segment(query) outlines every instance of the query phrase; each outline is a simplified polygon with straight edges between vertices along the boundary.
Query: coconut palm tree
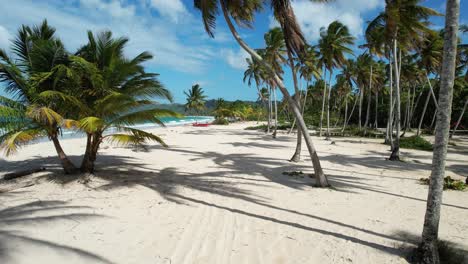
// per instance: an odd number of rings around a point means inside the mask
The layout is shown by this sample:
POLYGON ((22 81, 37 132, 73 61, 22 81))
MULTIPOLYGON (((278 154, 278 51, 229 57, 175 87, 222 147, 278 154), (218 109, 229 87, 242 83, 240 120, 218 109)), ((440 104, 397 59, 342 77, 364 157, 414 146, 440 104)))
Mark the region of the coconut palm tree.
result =
MULTIPOLYGON (((321 75, 321 70, 318 66, 318 53, 315 46, 307 46, 304 53, 302 58, 297 60, 295 67, 300 73, 300 77, 306 80, 306 85, 305 94, 302 105, 302 114, 303 116, 305 111, 308 93, 308 89, 309 85, 313 78, 318 80, 321 75)), ((296 149, 290 161, 294 162, 298 162, 301 158, 302 144, 302 134, 300 129, 297 129, 297 136, 296 149)), ((297 81, 296 70, 292 70, 294 80, 295 77, 297 81)), ((293 129, 297 119, 294 119, 293 124, 290 131, 293 129)), ((302 93, 295 92, 296 97, 302 93)))
POLYGON ((193 111, 196 113, 200 113, 204 108, 205 110, 205 101, 207 97, 204 93, 203 89, 202 88, 199 84, 196 84, 192 86, 190 90, 184 92, 187 98, 186 97, 185 111, 193 111))
POLYGON ((162 139, 157 135, 130 127, 135 124, 150 123, 164 125, 159 117, 172 116, 179 116, 171 111, 159 109, 157 104, 154 100, 158 98, 173 101, 170 93, 157 79, 158 74, 146 72, 142 64, 153 58, 149 52, 143 52, 133 58, 124 57, 124 49, 128 42, 128 38, 114 38, 109 30, 95 35, 88 31, 88 43, 80 48, 76 54, 89 63, 84 72, 82 68, 76 69, 74 75, 90 75, 95 74, 99 77, 91 81, 84 81, 79 77, 77 85, 79 92, 78 98, 82 105, 76 121, 69 125, 85 132, 87 136, 86 148, 81 167, 81 172, 93 173, 98 151, 103 141, 107 140, 112 143, 123 145, 141 146, 148 141, 155 141, 166 146, 162 139))
POLYGON ((48 137, 53 143, 65 173, 69 174, 75 172, 76 168, 66 155, 60 143, 59 138, 61 131, 61 126, 65 119, 62 116, 65 105, 55 100, 52 95, 60 94, 63 99, 69 98, 60 92, 61 87, 59 83, 51 80, 50 76, 61 70, 63 65, 70 63, 69 57, 62 43, 55 35, 55 29, 44 20, 41 25, 31 27, 23 25, 18 31, 17 36, 12 45, 12 54, 16 57, 10 58, 5 50, 0 50, 0 82, 6 84, 6 92, 10 94, 11 98, 0 96, 0 115, 5 118, 0 119, 0 129, 3 133, 0 138, 0 148, 10 155, 16 152, 18 148, 40 137, 48 137))
MULTIPOLYGON (((395 94, 396 104, 395 113, 396 137, 393 143, 392 151, 389 160, 400 160, 399 154, 400 122, 401 113, 400 94, 400 80, 399 63, 402 53, 414 48, 421 43, 423 34, 428 31, 429 17, 440 14, 434 10, 420 5, 421 0, 409 0, 405 1, 395 0, 386 0, 385 11, 381 12, 376 18, 369 23, 366 34, 371 34, 372 31, 383 32, 385 41, 385 46, 393 68, 395 80, 395 94)), ((394 104, 391 101, 390 108, 394 104)), ((389 113, 391 119, 393 113, 389 113)))
MULTIPOLYGON (((266 46, 264 50, 260 50, 260 54, 264 54, 263 55, 264 60, 271 65, 277 75, 281 78, 284 73, 283 70, 283 65, 287 62, 285 58, 286 50, 285 42, 284 38, 283 33, 280 28, 277 27, 272 29, 265 33, 264 38, 266 46)), ((274 127, 273 138, 276 138, 278 121, 277 110, 276 85, 271 77, 266 74, 267 77, 266 82, 270 84, 270 89, 273 96, 275 124, 274 127)))
POLYGON ((324 81, 326 78, 327 69, 329 73, 328 90, 328 96, 326 85, 324 88, 320 128, 320 134, 321 136, 324 107, 325 105, 325 100, 327 100, 327 139, 330 139, 330 133, 329 128, 330 124, 330 106, 331 84, 331 79, 333 75, 333 68, 341 68, 346 62, 345 54, 353 54, 353 52, 349 46, 354 45, 354 37, 350 34, 347 26, 338 21, 334 21, 326 28, 321 28, 320 33, 321 37, 318 44, 320 52, 319 65, 324 68, 324 81))
MULTIPOLYGON (((301 129, 313 163, 316 181, 316 185, 323 187, 329 186, 328 180, 323 172, 318 155, 309 134, 298 104, 291 96, 280 77, 276 74, 273 68, 253 49, 243 40, 237 31, 232 20, 234 20, 238 25, 249 26, 254 18, 254 14, 262 9, 265 2, 260 0, 246 1, 220 0, 194 0, 194 5, 201 13, 205 29, 210 36, 214 36, 217 15, 220 10, 233 36, 240 46, 256 60, 263 65, 268 73, 271 74, 274 81, 277 85, 284 97, 287 99, 291 109, 297 119, 297 123, 301 129)), ((292 9, 290 0, 270 0, 270 4, 272 8, 276 18, 282 27, 287 45, 295 55, 304 51, 305 41, 292 9)))
POLYGON ((421 68, 425 69, 425 77, 429 88, 424 106, 419 122, 417 131, 416 135, 420 135, 421 126, 423 122, 426 113, 427 107, 431 97, 433 98, 435 104, 437 105, 437 101, 435 97, 431 83, 428 76, 430 74, 439 74, 440 68, 442 61, 443 43, 443 39, 440 33, 433 31, 429 31, 425 33, 425 38, 423 42, 419 47, 418 51, 420 58, 419 63, 421 68))
POLYGON ((439 94, 439 109, 437 117, 434 147, 432 165, 425 218, 422 235, 422 240, 419 247, 421 254, 421 263, 439 263, 438 240, 438 233, 440 218, 445 171, 445 164, 449 135, 451 111, 457 52, 457 37, 459 21, 460 5, 460 0, 447 0, 446 5, 446 15, 445 24, 444 45, 441 74, 441 82, 439 94))

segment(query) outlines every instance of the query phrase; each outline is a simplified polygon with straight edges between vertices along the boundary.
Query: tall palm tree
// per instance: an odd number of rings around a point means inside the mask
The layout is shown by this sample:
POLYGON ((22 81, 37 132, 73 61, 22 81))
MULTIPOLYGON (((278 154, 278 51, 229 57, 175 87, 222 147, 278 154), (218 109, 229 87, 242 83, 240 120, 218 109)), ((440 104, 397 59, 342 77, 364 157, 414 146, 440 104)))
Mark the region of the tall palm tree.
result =
POLYGON ((443 43, 443 39, 440 33, 433 31, 428 31, 425 35, 425 39, 418 49, 420 58, 419 63, 421 68, 425 69, 425 76, 429 88, 424 106, 419 122, 417 131, 417 135, 421 135, 420 134, 421 127, 426 113, 427 107, 431 97, 434 99, 434 102, 437 106, 437 101, 435 97, 431 83, 428 76, 430 74, 439 74, 440 68, 442 61, 443 43))
MULTIPOLYGON (((268 31, 264 36, 266 47, 262 50, 260 52, 267 63, 271 65, 277 75, 282 79, 283 71, 283 65, 287 62, 285 57, 286 51, 286 46, 285 41, 282 30, 277 27, 268 31)), ((275 123, 274 127, 273 138, 276 138, 278 121, 277 110, 276 85, 271 77, 266 73, 267 78, 266 82, 269 83, 270 89, 273 96, 274 111, 275 123)))
POLYGON ((64 98, 69 98, 60 92, 61 87, 60 83, 51 80, 50 76, 59 71, 63 65, 70 63, 69 57, 62 43, 55 35, 55 29, 44 20, 41 25, 31 27, 23 25, 18 31, 17 36, 12 45, 12 53, 16 58, 10 58, 5 51, 0 50, 0 82, 6 83, 6 90, 14 100, 0 95, 0 115, 6 117, 0 120, 0 129, 4 133, 0 137, 0 148, 10 155, 16 152, 18 148, 40 137, 48 137, 53 143, 65 173, 69 174, 75 172, 76 168, 66 155, 60 143, 59 138, 61 131, 61 125, 65 120, 59 110, 63 110, 65 106, 50 96, 60 94, 64 98))
MULTIPOLYGON (((359 88, 359 105, 358 109, 359 115, 358 125, 360 130, 362 127, 362 114, 364 95, 364 88, 367 84, 372 82, 371 75, 374 79, 376 77, 372 73, 374 62, 371 55, 367 53, 359 55, 356 61, 356 83, 359 88)), ((371 96, 370 87, 369 85, 369 96, 371 96)), ((371 102, 368 100, 368 104, 371 102)), ((366 126, 367 124, 363 125, 366 126)))
POLYGON ((248 66, 244 73, 243 81, 246 82, 250 87, 254 81, 258 92, 258 97, 257 101, 259 101, 266 106, 268 113, 268 117, 267 132, 268 134, 271 126, 271 110, 269 102, 270 102, 270 93, 267 88, 264 87, 260 89, 260 85, 264 83, 267 78, 265 71, 262 67, 262 65, 256 61, 248 57, 246 60, 248 66))
POLYGON ((190 90, 184 92, 187 98, 186 97, 185 111, 193 111, 196 113, 200 113, 204 108, 205 110, 205 101, 207 97, 204 93, 203 89, 202 88, 199 84, 196 84, 192 86, 190 90))
MULTIPOLYGON (((428 31, 429 17, 440 14, 434 10, 420 5, 421 0, 408 0, 404 1, 398 0, 386 0, 385 11, 381 12, 375 19, 370 22, 366 31, 367 35, 375 31, 384 33, 385 44, 384 46, 387 51, 388 56, 393 67, 395 82, 395 95, 396 103, 395 114, 396 136, 392 147, 392 151, 389 160, 400 160, 399 152, 400 124, 401 111, 400 96, 400 80, 399 63, 402 53, 414 48, 421 43, 423 33, 428 31)), ((394 112, 390 111, 390 120, 394 112)), ((394 104, 391 101, 390 108, 394 104)), ((393 133, 393 127, 391 132, 393 133)))
MULTIPOLYGON (((318 155, 309 134, 298 104, 291 96, 280 77, 276 74, 273 68, 253 49, 241 38, 234 25, 232 18, 239 25, 250 26, 256 12, 262 9, 265 2, 261 0, 244 1, 224 0, 194 0, 195 8, 200 9, 205 29, 210 36, 214 36, 214 32, 218 11, 221 10, 223 16, 234 38, 243 49, 251 55, 253 59, 259 61, 271 75, 285 98, 287 99, 291 109, 297 119, 297 123, 301 129, 312 160, 317 186, 324 187, 329 186, 328 180, 323 172, 318 155)), ((291 6, 290 0, 269 0, 274 13, 284 32, 287 45, 296 55, 303 51, 305 45, 305 41, 291 6)))
POLYGON ((350 34, 347 26, 338 21, 334 21, 326 28, 321 28, 320 33, 321 37, 319 41, 320 58, 319 60, 320 64, 324 69, 324 81, 326 78, 326 72, 329 71, 328 94, 326 97, 327 91, 327 85, 324 88, 320 128, 320 134, 321 136, 324 107, 326 98, 327 100, 327 139, 331 138, 329 128, 330 124, 330 106, 331 84, 331 79, 333 75, 333 69, 342 67, 346 61, 345 54, 353 54, 353 52, 349 46, 354 45, 354 37, 350 34))
MULTIPOLYGON (((305 94, 302 105, 302 114, 303 116, 305 111, 308 93, 308 88, 310 83, 313 78, 319 79, 321 74, 321 70, 318 66, 318 53, 315 46, 307 46, 303 55, 301 59, 297 59, 297 62, 293 71, 292 69, 293 76, 297 81, 296 72, 296 68, 300 74, 300 77, 306 80, 306 85, 305 94)), ((302 144, 302 132, 298 127, 297 132, 297 136, 296 149, 290 161, 294 162, 298 162, 301 158, 302 144)), ((290 131, 291 132, 296 122, 296 119, 294 119, 293 124, 290 131)), ((301 94, 296 91, 296 97, 301 94)))
MULTIPOLYGON (((343 124, 342 133, 345 130, 350 118, 351 118, 356 104, 355 104, 354 105, 348 119, 348 113, 347 109, 348 109, 347 105, 349 100, 353 99, 353 94, 352 96, 353 88, 353 83, 355 83, 356 82, 357 70, 356 62, 352 59, 348 59, 344 65, 343 66, 341 71, 337 76, 337 78, 342 80, 344 82, 343 85, 345 85, 349 90, 348 94, 345 97, 345 110, 346 108, 345 115, 343 124)), ((356 100, 355 99, 355 103, 358 101, 356 100)))
POLYGON ((82 106, 76 121, 69 124, 85 132, 87 136, 87 141, 85 153, 81 166, 82 172, 93 173, 99 148, 104 140, 121 145, 128 145, 141 146, 148 141, 155 141, 166 146, 162 139, 157 135, 137 129, 130 126, 143 123, 153 123, 164 126, 159 117, 170 116, 177 116, 177 114, 171 111, 159 109, 157 103, 153 100, 157 98, 172 101, 172 97, 170 93, 157 79, 158 74, 146 72, 142 64, 153 58, 148 52, 143 52, 133 58, 124 57, 124 49, 128 42, 128 38, 114 38, 109 30, 96 35, 88 31, 88 43, 79 49, 76 54, 89 63, 84 72, 81 67, 76 70, 78 76, 82 74, 87 75, 97 74, 98 78, 82 82, 83 78, 78 78, 79 99, 82 106))
POLYGON ((422 240, 420 245, 421 257, 421 263, 440 263, 437 242, 438 244, 438 233, 440 218, 440 210, 442 202, 442 198, 445 172, 445 164, 449 135, 453 89, 455 74, 457 51, 457 37, 459 21, 460 5, 460 0, 447 0, 446 5, 446 12, 444 42, 443 59, 441 74, 441 82, 439 94, 439 110, 437 116, 436 130, 432 164, 432 169, 428 194, 425 218, 422 234, 422 240))

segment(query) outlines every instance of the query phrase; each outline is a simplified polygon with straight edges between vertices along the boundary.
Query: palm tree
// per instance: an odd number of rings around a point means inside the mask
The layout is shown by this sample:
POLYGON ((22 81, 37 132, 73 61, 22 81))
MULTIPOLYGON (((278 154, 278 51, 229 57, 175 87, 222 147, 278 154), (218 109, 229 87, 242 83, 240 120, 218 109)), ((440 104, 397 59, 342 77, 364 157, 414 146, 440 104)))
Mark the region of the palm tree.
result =
POLYGON ((460 0, 447 0, 446 7, 446 14, 444 40, 443 60, 441 72, 441 82, 439 94, 439 109, 437 117, 434 148, 432 166, 424 225, 422 235, 422 240, 419 248, 421 252, 421 263, 439 263, 438 242, 438 233, 445 171, 445 164, 449 135, 451 112, 453 89, 455 74, 457 51, 457 37, 459 20, 460 4, 460 0))
MULTIPOLYGON (((366 31, 367 35, 373 32, 383 32, 385 41, 384 47, 387 49, 387 53, 393 68, 395 80, 395 92, 396 106, 395 113, 396 137, 393 143, 392 151, 389 160, 400 160, 399 156, 400 120, 400 106, 400 80, 399 63, 402 53, 414 48, 422 42, 421 36, 428 30, 429 20, 429 16, 441 15, 434 10, 420 5, 421 0, 409 0, 405 1, 395 0, 386 0, 385 11, 379 14, 375 19, 370 22, 366 31)), ((392 117, 392 111, 390 111, 390 120, 392 117)), ((391 101, 390 108, 394 104, 391 101)), ((391 132, 393 134, 393 127, 391 132)))
MULTIPOLYGON (((321 74, 321 70, 318 66, 318 53, 315 46, 307 46, 304 53, 302 58, 298 60, 295 66, 294 70, 292 70, 293 76, 297 81, 296 73, 296 69, 300 72, 300 77, 306 80, 306 85, 305 94, 302 106, 302 110, 301 114, 304 115, 307 100, 308 92, 308 88, 312 78, 319 79, 321 74)), ((290 161, 294 162, 298 162, 301 158, 302 144, 302 134, 300 129, 298 127, 297 132, 297 136, 296 149, 290 161)), ((294 119, 290 132, 292 131, 296 122, 296 119, 294 119)), ((295 93, 296 99, 301 94, 296 91, 295 93)))
POLYGON ((425 40, 420 47, 419 51, 420 61, 419 59, 420 67, 425 70, 425 75, 429 89, 421 116, 419 122, 417 131, 417 135, 420 135, 421 126, 423 122, 429 101, 432 95, 435 104, 437 105, 437 101, 434 94, 431 82, 430 81, 428 75, 433 73, 437 74, 440 70, 443 48, 443 40, 442 36, 438 32, 432 31, 428 31, 425 36, 425 40))
MULTIPOLYGON (((271 65, 277 75, 282 79, 283 72, 282 66, 287 62, 284 56, 286 52, 286 48, 283 33, 280 28, 277 27, 272 29, 265 33, 264 37, 266 48, 258 51, 262 54, 265 61, 271 65)), ((277 126, 278 122, 277 109, 276 86, 272 78, 265 74, 267 79, 265 81, 269 84, 274 103, 275 123, 273 135, 273 138, 276 138, 277 132, 277 126)))
POLYGON ((326 29, 321 27, 320 34, 321 37, 319 41, 320 58, 319 60, 320 64, 324 69, 324 81, 326 78, 326 72, 329 71, 328 96, 326 96, 327 88, 325 84, 323 98, 320 128, 320 136, 321 136, 323 116, 325 101, 327 97, 327 139, 330 139, 330 133, 329 128, 330 124, 330 106, 331 84, 331 79, 333 75, 333 68, 341 68, 346 62, 345 54, 353 54, 353 52, 349 46, 354 45, 354 37, 352 37, 347 26, 338 21, 333 21, 326 29))
POLYGON ((247 58, 246 61, 248 66, 244 73, 243 81, 246 82, 250 86, 252 85, 252 81, 255 82, 256 87, 258 92, 258 97, 257 101, 259 101, 267 108, 268 114, 268 123, 267 132, 268 134, 271 126, 271 122, 270 93, 267 88, 264 87, 260 89, 260 85, 264 83, 266 79, 266 74, 264 69, 263 69, 261 64, 250 58, 247 58))
POLYGON ((352 99, 353 97, 352 93, 353 91, 353 85, 356 81, 356 70, 357 72, 356 62, 352 59, 348 59, 343 66, 341 71, 337 76, 337 78, 342 80, 343 82, 342 86, 343 84, 349 91, 348 93, 345 97, 345 115, 343 124, 342 133, 345 130, 349 120, 352 116, 357 100, 355 100, 355 103, 350 114, 348 119, 348 110, 347 112, 348 106, 348 100, 352 99))
POLYGON ((61 87, 59 83, 51 80, 50 76, 60 70, 63 65, 70 63, 69 57, 62 43, 55 35, 55 29, 44 20, 41 25, 32 27, 23 25, 18 31, 17 38, 13 41, 12 52, 16 59, 10 58, 5 51, 0 50, 0 82, 6 83, 6 90, 13 99, 0 96, 0 113, 4 118, 0 122, 0 130, 3 134, 0 138, 0 148, 10 155, 16 152, 18 148, 40 137, 48 137, 53 143, 65 173, 69 174, 75 172, 76 168, 64 152, 59 141, 59 137, 64 119, 59 111, 64 109, 64 105, 57 101, 51 96, 60 94, 63 99, 69 98, 59 91, 61 87))
MULTIPOLYGON (((210 36, 214 36, 214 32, 218 10, 221 10, 224 18, 233 36, 240 46, 256 60, 264 66, 266 70, 270 74, 285 98, 287 99, 291 109, 297 119, 297 123, 301 129, 312 160, 317 186, 324 187, 329 186, 328 180, 323 172, 318 155, 312 141, 301 113, 300 108, 296 101, 292 98, 282 80, 275 72, 273 68, 253 49, 243 40, 237 31, 232 21, 233 18, 238 25, 250 25, 254 18, 255 13, 263 8, 264 1, 259 0, 247 1, 219 0, 194 0, 194 6, 201 11, 203 21, 205 29, 210 36)), ((287 45, 295 55, 302 52, 305 45, 305 41, 291 6, 290 0, 269 0, 276 18, 282 27, 287 45)))
POLYGON ((186 99, 187 101, 185 105, 185 111, 193 111, 196 113, 200 113, 204 108, 205 110, 205 101, 207 97, 204 95, 204 91, 203 90, 200 86, 199 84, 196 84, 192 86, 190 90, 184 92, 187 98, 186 99))
MULTIPOLYGON (((368 53, 364 53, 359 56, 356 61, 356 83, 359 88, 359 116, 358 125, 360 130, 362 127, 362 112, 364 96, 364 88, 369 81, 370 85, 372 82, 372 78, 375 78, 375 75, 372 74, 374 62, 371 55, 368 53)), ((371 96, 370 87, 369 85, 369 90, 368 111, 370 107, 370 102, 371 96)), ((368 125, 366 124, 363 126, 365 127, 368 125)))
POLYGON ((82 81, 83 78, 78 78, 79 99, 82 105, 76 122, 72 122, 69 124, 85 132, 87 136, 86 148, 81 167, 82 172, 93 173, 98 151, 102 142, 106 140, 121 145, 128 145, 141 146, 148 141, 155 141, 166 146, 162 139, 157 135, 137 129, 130 126, 143 123, 153 123, 165 126, 159 118, 166 116, 179 116, 171 111, 159 109, 154 99, 159 98, 172 101, 172 97, 169 91, 165 89, 157 79, 158 74, 146 72, 142 64, 153 58, 148 52, 143 52, 133 58, 127 58, 123 55, 128 38, 113 38, 112 33, 107 31, 94 36, 92 32, 88 32, 88 43, 78 50, 77 55, 88 62, 84 73, 82 67, 76 70, 74 75, 97 75, 92 81, 82 81))

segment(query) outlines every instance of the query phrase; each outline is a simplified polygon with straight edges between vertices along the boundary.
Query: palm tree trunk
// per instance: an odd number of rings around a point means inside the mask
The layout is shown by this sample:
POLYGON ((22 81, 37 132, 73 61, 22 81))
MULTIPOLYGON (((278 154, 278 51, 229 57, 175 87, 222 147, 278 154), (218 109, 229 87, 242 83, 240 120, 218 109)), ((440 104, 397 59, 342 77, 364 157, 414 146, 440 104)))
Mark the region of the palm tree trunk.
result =
MULTIPOLYGON (((296 72, 294 68, 294 62, 293 57, 289 49, 287 49, 287 51, 289 66, 291 68, 291 72, 293 77, 293 82, 295 94, 295 98, 298 105, 300 106, 301 104, 301 94, 298 85, 298 81, 296 72)), ((294 153, 290 160, 290 161, 297 162, 301 159, 300 155, 302 148, 302 136, 299 131, 300 129, 298 125, 297 124, 297 129, 298 133, 296 143, 296 148, 294 153)), ((294 129, 292 125, 291 130, 294 129)))
POLYGON ((428 77, 427 73, 426 71, 426 76, 427 82, 429 86, 429 89, 425 103, 418 126, 417 134, 419 137, 421 128, 427 109, 427 107, 431 97, 431 95, 433 99, 437 109, 438 107, 437 100, 433 91, 432 85, 428 77))
POLYGON ((273 91, 274 105, 274 109, 275 113, 274 114, 275 118, 274 127, 273 138, 276 138, 277 136, 278 120, 277 102, 276 92, 276 88, 274 88, 273 91))
POLYGON ((63 171, 64 169, 65 174, 71 174, 76 173, 77 169, 73 163, 71 162, 61 146, 61 145, 59 141, 57 133, 54 133, 54 134, 50 136, 62 165, 63 171))
POLYGON ((411 112, 411 123, 414 120, 415 112, 418 105, 421 97, 423 93, 423 91, 422 89, 420 93, 419 93, 415 103, 413 104, 411 112))
MULTIPOLYGON (((414 112, 415 107, 416 91, 416 85, 413 85, 413 89, 411 102, 410 109, 408 125, 408 130, 411 131, 412 129, 412 123, 414 112)), ((417 104, 418 100, 416 100, 416 104, 417 104)), ((419 95, 418 98, 419 99, 419 95)))
POLYGON ((330 140, 330 112, 331 90, 331 82, 333 71, 334 70, 330 69, 330 74, 329 78, 327 102, 327 131, 326 140, 330 140))
POLYGON ((369 89, 368 99, 367 106, 366 118, 364 126, 364 135, 366 134, 367 130, 368 122, 369 124, 371 106, 372 92, 372 84, 373 66, 371 63, 370 72, 369 89))
POLYGON ((320 122, 320 127, 319 134, 320 138, 322 136, 323 118, 325 106, 326 94, 327 89, 326 78, 326 67, 324 67, 324 78, 323 76, 324 83, 324 87, 323 94, 321 115, 320 122))
POLYGON ((271 100, 272 102, 271 97, 271 87, 269 87, 268 104, 268 119, 267 132, 265 133, 269 134, 270 132, 271 123, 272 117, 272 105, 271 100))
POLYGON ((391 56, 389 56, 389 66, 390 70, 389 71, 390 79, 389 104, 389 110, 387 130, 389 142, 388 142, 393 150, 393 106, 394 108, 393 101, 393 91, 394 87, 393 76, 393 62, 391 56))
POLYGON ((463 118, 468 102, 468 97, 465 101, 464 106, 460 115, 452 132, 450 135, 450 138, 452 138, 456 131, 460 123, 463 118))
POLYGON ((416 135, 419 136, 421 133, 421 127, 424 119, 428 104, 430 100, 430 91, 428 91, 428 95, 427 95, 425 103, 421 115, 418 126, 416 135))
POLYGON ((445 176, 445 166, 449 136, 450 122, 452 105, 457 49, 457 37, 459 17, 460 0, 447 0, 446 9, 446 17, 444 39, 444 45, 443 60, 441 74, 441 82, 439 94, 439 109, 437 117, 435 139, 433 154, 432 167, 427 201, 427 205, 420 248, 422 255, 421 263, 440 263, 437 243, 440 218, 440 211, 442 200, 444 176, 445 176))
POLYGON ((80 168, 81 172, 86 173, 94 173, 95 166, 95 162, 97 157, 97 152, 98 152, 101 141, 101 133, 96 133, 92 134, 88 134, 87 140, 87 144, 84 157, 80 168))
POLYGON ((343 127, 341 132, 343 133, 344 132, 347 121, 348 107, 348 95, 346 95, 345 100, 345 114, 343 122, 343 127))
POLYGON ((353 114, 358 101, 358 99, 355 99, 355 101, 353 105, 353 108, 352 108, 349 116, 344 126, 343 131, 344 131, 349 122, 352 117, 353 114))
POLYGON ((389 160, 396 161, 394 160, 399 161, 400 160, 399 153, 400 155, 399 149, 400 151, 400 120, 401 116, 400 109, 401 111, 400 92, 400 80, 399 69, 397 61, 397 55, 398 57, 397 48, 397 42, 396 38, 394 38, 393 43, 393 50, 395 61, 394 59, 395 77, 395 94, 396 102, 395 117, 396 135, 395 140, 393 146, 392 152, 390 156, 389 160))
POLYGON ((377 130, 378 128, 378 89, 376 89, 375 100, 375 119, 374 126, 377 130))
POLYGON ((403 138, 406 133, 408 126, 410 111, 410 97, 411 99, 410 91, 410 87, 408 87, 407 94, 407 99, 405 109, 405 114, 403 124, 404 124, 403 133, 399 136, 403 138))
POLYGON ((301 130, 311 158, 314 170, 314 175, 317 186, 322 187, 328 187, 329 185, 328 180, 322 169, 320 161, 314 145, 311 138, 308 130, 301 113, 299 106, 295 100, 291 97, 288 91, 285 86, 281 80, 271 67, 270 65, 265 62, 261 56, 254 50, 248 46, 240 36, 236 30, 229 16, 227 8, 224 1, 220 1, 224 17, 233 36, 242 48, 247 52, 255 59, 262 64, 273 77, 284 97, 288 102, 297 120, 297 122, 301 130))
MULTIPOLYGON (((300 161, 301 156, 302 144, 302 133, 300 129, 298 129, 297 132, 297 141, 296 148, 295 152, 293 156, 290 160, 292 162, 296 162, 300 161)), ((302 117, 304 114, 305 108, 307 100, 308 92, 308 88, 307 90, 306 88, 304 101, 302 105, 302 117)), ((307 88, 308 86, 308 81, 307 83, 307 88)), ((295 123, 295 120, 294 121, 295 123)))
POLYGON ((358 127, 360 131, 362 128, 362 108, 364 93, 364 88, 362 87, 360 87, 359 100, 359 114, 358 127))

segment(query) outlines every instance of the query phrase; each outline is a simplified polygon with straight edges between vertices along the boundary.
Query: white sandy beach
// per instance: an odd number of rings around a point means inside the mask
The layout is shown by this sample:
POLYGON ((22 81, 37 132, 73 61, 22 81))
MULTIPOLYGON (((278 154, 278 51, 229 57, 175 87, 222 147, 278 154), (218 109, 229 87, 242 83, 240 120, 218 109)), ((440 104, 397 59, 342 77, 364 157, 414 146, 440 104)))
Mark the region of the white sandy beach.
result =
MULTIPOLYGON (((422 229, 428 187, 417 183, 419 178, 429 176, 432 152, 402 149, 405 162, 391 162, 384 159, 389 156, 388 146, 381 144, 382 139, 336 138, 335 144, 313 137, 323 165, 334 189, 321 189, 312 187, 313 180, 307 177, 282 175, 284 171, 300 170, 309 173, 313 172, 305 147, 302 155, 306 159, 297 165, 287 161, 294 151, 295 135, 279 134, 277 141, 261 132, 242 130, 255 122, 205 128, 184 127, 156 128, 171 148, 167 149, 151 144, 146 151, 104 145, 98 160, 96 175, 85 185, 62 175, 58 167, 52 143, 43 142, 28 146, 11 158, 0 160, 0 174, 32 167, 45 166, 53 169, 8 183, 1 183, 0 204, 0 263, 122 263, 363 263, 407 263, 404 257, 408 247, 414 246, 422 229)), ((440 232, 440 238, 452 242, 468 251, 468 192, 444 191, 440 232)), ((447 162, 447 175, 464 180, 468 173, 468 140, 456 141, 457 146, 450 146, 447 162)), ((63 147, 77 164, 85 146, 85 139, 74 138, 61 141, 63 147)))

